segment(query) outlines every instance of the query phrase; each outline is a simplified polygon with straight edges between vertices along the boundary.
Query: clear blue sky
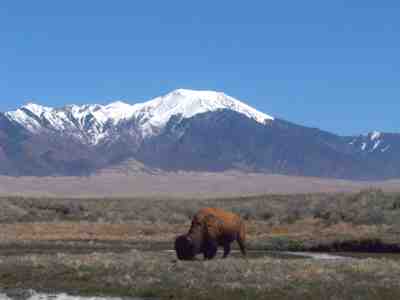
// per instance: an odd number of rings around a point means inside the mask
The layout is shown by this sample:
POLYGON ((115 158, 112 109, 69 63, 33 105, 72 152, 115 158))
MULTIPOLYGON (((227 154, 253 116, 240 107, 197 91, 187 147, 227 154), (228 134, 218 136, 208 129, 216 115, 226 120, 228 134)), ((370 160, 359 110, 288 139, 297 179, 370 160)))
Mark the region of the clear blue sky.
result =
POLYGON ((115 100, 124 100, 131 103, 151 98, 178 88, 219 90, 244 101, 269 114, 295 122, 343 134, 364 133, 374 129, 400 133, 400 2, 388 0, 283 1, 189 1, 79 0, 57 1, 51 0, 29 1, 2 0, 0 4, 0 111, 12 110, 31 99, 43 105, 60 106, 69 103, 105 103, 115 100))

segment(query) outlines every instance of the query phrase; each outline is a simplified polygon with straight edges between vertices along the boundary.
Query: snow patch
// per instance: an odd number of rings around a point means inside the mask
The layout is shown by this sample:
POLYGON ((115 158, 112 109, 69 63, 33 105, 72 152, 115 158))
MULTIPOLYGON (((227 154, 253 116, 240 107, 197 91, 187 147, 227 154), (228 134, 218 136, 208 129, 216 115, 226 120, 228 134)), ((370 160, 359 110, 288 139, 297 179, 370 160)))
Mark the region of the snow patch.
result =
POLYGON ((49 107, 43 106, 30 102, 28 103, 21 108, 23 108, 30 111, 30 112, 39 117, 43 114, 47 112, 51 112, 53 109, 49 107))
POLYGON ((381 132, 377 131, 373 131, 371 134, 370 139, 373 141, 381 137, 382 133, 381 135, 381 132))
POLYGON ((373 148, 372 148, 371 152, 375 151, 379 146, 381 144, 381 140, 377 140, 374 144, 373 148))
POLYGON ((20 109, 17 109, 17 110, 13 112, 9 112, 5 113, 5 116, 10 120, 20 124, 32 132, 36 132, 41 127, 40 125, 35 118, 33 118, 27 114, 24 110, 20 109))
POLYGON ((365 150, 367 146, 367 143, 364 142, 364 144, 363 142, 361 147, 362 151, 366 151, 365 150))

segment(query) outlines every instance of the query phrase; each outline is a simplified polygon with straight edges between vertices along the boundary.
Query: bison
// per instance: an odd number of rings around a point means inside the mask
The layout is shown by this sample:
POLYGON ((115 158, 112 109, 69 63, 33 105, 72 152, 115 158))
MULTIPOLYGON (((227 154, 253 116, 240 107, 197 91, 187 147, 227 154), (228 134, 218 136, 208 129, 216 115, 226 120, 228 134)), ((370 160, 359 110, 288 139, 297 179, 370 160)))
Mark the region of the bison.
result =
POLYGON ((245 224, 238 215, 216 208, 202 208, 193 218, 188 233, 177 237, 175 241, 175 249, 178 259, 183 260, 190 260, 194 259, 196 255, 201 253, 204 255, 204 259, 210 259, 214 258, 218 250, 218 246, 222 246, 224 250, 223 258, 225 258, 229 255, 231 248, 231 244, 233 241, 237 241, 243 255, 246 256, 245 241, 245 224))

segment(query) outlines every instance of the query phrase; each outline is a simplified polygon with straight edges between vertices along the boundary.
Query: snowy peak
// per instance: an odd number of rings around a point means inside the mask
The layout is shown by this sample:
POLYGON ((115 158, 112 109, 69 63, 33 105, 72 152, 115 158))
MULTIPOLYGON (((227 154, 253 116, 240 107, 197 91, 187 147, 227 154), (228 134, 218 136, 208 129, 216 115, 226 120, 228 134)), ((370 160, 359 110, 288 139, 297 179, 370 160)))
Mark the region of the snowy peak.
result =
POLYGON ((48 112, 47 113, 52 111, 52 108, 39 105, 32 102, 30 102, 28 103, 21 108, 29 111, 35 115, 39 117, 44 113, 48 112))
POLYGON ((183 118, 190 118, 197 114, 225 109, 232 110, 245 115, 250 118, 260 123, 264 124, 269 120, 273 120, 274 118, 258 111, 240 101, 220 92, 210 91, 198 91, 183 89, 178 89, 164 96, 158 97, 148 102, 138 105, 140 115, 147 120, 146 129, 150 126, 158 128, 165 126, 172 116, 180 115, 183 118))
POLYGON ((260 123, 264 123, 268 120, 273 120, 273 117, 258 111, 255 109, 240 101, 221 92, 211 91, 199 91, 183 89, 178 89, 158 99, 168 104, 172 102, 173 104, 177 103, 174 108, 175 112, 181 110, 184 117, 190 117, 196 114, 211 111, 215 111, 221 109, 229 109, 245 115, 250 118, 251 118, 260 123))
POLYGON ((178 89, 163 96, 155 98, 149 101, 132 105, 124 102, 118 101, 105 105, 94 104, 90 105, 69 105, 62 108, 50 108, 33 103, 29 103, 18 109, 5 114, 9 119, 20 124, 31 132, 36 133, 43 130, 60 131, 73 135, 90 144, 97 144, 107 137, 111 137, 115 128, 124 122, 136 122, 138 131, 143 138, 156 135, 161 132, 168 122, 174 116, 179 116, 183 119, 192 117, 200 113, 211 112, 224 109, 232 110, 242 114, 262 124, 275 118, 260 112, 240 101, 220 92, 210 91, 199 91, 184 89, 178 89))
POLYGON ((5 115, 8 119, 17 123, 18 123, 29 130, 33 132, 39 130, 41 126, 40 121, 44 114, 49 113, 53 110, 48 107, 43 106, 30 102, 15 111, 9 112, 8 111, 5 115))
POLYGON ((134 114, 135 110, 134 106, 123 102, 117 101, 104 106, 99 104, 76 106, 78 105, 70 105, 65 108, 70 112, 75 119, 80 120, 84 120, 89 117, 93 117, 98 123, 104 124, 108 122, 115 124, 122 120, 132 118, 134 114))
POLYGON ((374 131, 372 132, 371 132, 366 135, 361 135, 353 139, 353 140, 350 144, 355 146, 359 151, 369 153, 383 153, 389 150, 390 150, 391 146, 389 142, 387 141, 386 136, 385 134, 378 131, 374 131))
POLYGON ((91 144, 97 144, 103 139, 109 136, 106 125, 109 123, 115 124, 119 123, 122 119, 131 118, 134 112, 131 105, 120 102, 115 102, 105 106, 96 104, 92 105, 69 105, 62 108, 52 108, 43 106, 33 103, 29 103, 14 111, 8 112, 5 115, 8 119, 19 124, 32 133, 49 132, 59 132, 73 136, 86 143, 91 144))

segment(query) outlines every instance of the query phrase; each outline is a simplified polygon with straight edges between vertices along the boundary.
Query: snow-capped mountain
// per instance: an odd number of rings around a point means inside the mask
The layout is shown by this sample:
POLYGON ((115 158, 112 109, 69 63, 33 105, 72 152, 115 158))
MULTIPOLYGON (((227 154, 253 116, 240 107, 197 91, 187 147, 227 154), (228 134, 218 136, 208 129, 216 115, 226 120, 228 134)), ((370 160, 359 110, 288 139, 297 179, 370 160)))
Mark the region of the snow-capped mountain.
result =
POLYGON ((53 108, 29 103, 16 110, 0 114, 0 174, 13 175, 86 175, 126 161, 134 161, 144 169, 203 171, 221 171, 234 169, 244 171, 323 177, 362 179, 379 179, 400 177, 400 134, 373 132, 367 135, 344 137, 317 129, 297 125, 260 112, 244 103, 225 94, 212 91, 197 91, 180 89, 143 103, 131 104, 118 101, 107 105, 70 105, 60 108, 53 108))
POLYGON ((198 114, 208 112, 212 112, 225 109, 231 110, 242 114, 262 124, 274 119, 274 118, 256 110, 240 101, 222 93, 211 91, 196 91, 192 90, 178 89, 164 96, 156 98, 148 102, 137 105, 137 111, 135 115, 138 119, 143 129, 144 135, 153 134, 155 129, 158 133, 164 127, 173 116, 178 116, 182 119, 190 118, 198 114))
POLYGON ((353 139, 350 144, 355 146, 360 152, 369 153, 380 153, 378 152, 384 153, 390 150, 391 146, 390 136, 388 140, 388 134, 382 133, 378 131, 374 131, 366 135, 361 135, 353 139))
POLYGON ((5 113, 5 115, 10 121, 15 122, 29 131, 34 134, 49 132, 56 132, 69 135, 79 139, 83 142, 90 144, 98 144, 111 133, 111 128, 124 120, 127 120, 133 116, 135 111, 135 107, 131 105, 121 102, 115 102, 105 106, 99 105, 69 105, 63 108, 51 108, 32 103, 23 106, 15 111, 5 113))
POLYGON ((55 131, 74 136, 84 142, 95 145, 111 137, 115 132, 115 128, 124 123, 131 122, 136 123, 139 134, 144 138, 160 133, 172 117, 176 116, 182 119, 189 118, 201 113, 227 109, 240 113, 262 124, 274 119, 272 117, 260 112, 242 102, 222 93, 211 91, 199 91, 179 89, 168 94, 143 103, 131 105, 120 101, 105 105, 72 105, 61 108, 52 108, 30 103, 14 111, 8 112, 4 115, 11 121, 15 122, 33 133, 49 131, 55 131))

